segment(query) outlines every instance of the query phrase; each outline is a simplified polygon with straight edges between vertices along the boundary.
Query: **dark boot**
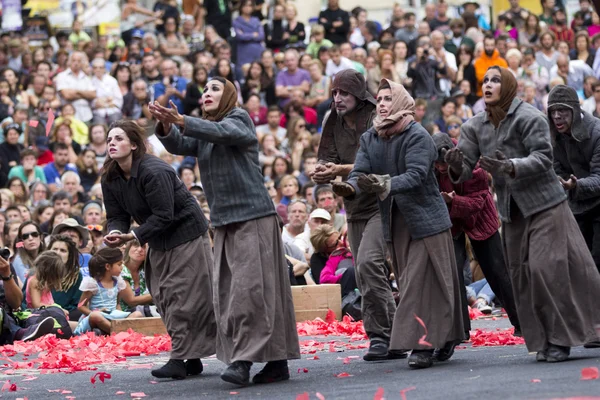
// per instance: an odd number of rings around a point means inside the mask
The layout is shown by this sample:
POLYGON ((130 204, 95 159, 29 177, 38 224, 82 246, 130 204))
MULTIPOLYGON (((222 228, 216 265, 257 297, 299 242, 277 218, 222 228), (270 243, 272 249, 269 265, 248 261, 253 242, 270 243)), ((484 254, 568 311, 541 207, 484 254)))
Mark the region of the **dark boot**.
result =
POLYGON ((278 361, 274 361, 268 362, 262 370, 252 378, 253 383, 257 384, 261 384, 272 383, 282 381, 289 380, 290 376, 289 371, 287 360, 282 360, 278 361))
POLYGON ((547 350, 543 350, 545 351, 541 351, 537 352, 536 357, 536 361, 539 362, 546 362, 547 360, 547 350))
POLYGON ((388 359, 402 359, 407 358, 410 352, 409 350, 388 350, 387 360, 388 359))
POLYGON ((195 376, 201 374, 203 371, 203 367, 202 363, 200 359, 190 359, 185 362, 186 374, 188 376, 195 376))
POLYGON ((433 350, 412 350, 412 351, 408 359, 408 363, 409 367, 416 369, 420 369, 427 368, 431 367, 433 363, 433 350))
POLYGON ((386 342, 379 340, 371 340, 368 352, 363 356, 363 360, 368 361, 377 361, 384 360, 388 359, 388 345, 386 342))
POLYGON ((170 359, 165 365, 157 369, 151 371, 152 375, 157 378, 171 378, 176 380, 180 380, 185 379, 186 375, 186 367, 184 361, 180 360, 170 359))
POLYGON ((249 384, 250 367, 251 368, 253 362, 243 361, 234 361, 221 375, 221 379, 227 382, 235 384, 241 386, 245 386, 249 384))
POLYGON ((518 337, 523 337, 522 332, 520 326, 515 326, 514 329, 513 336, 518 337))
POLYGON ((450 359, 454 353, 457 344, 455 341, 451 341, 446 343, 444 347, 440 349, 436 349, 434 352, 434 358, 438 361, 446 361, 450 359))
POLYGON ((550 344, 547 351, 547 362, 561 362, 567 360, 570 354, 570 347, 561 346, 550 344))
POLYGON ((597 341, 592 341, 585 344, 584 343, 584 348, 600 348, 600 340, 595 340, 597 341))

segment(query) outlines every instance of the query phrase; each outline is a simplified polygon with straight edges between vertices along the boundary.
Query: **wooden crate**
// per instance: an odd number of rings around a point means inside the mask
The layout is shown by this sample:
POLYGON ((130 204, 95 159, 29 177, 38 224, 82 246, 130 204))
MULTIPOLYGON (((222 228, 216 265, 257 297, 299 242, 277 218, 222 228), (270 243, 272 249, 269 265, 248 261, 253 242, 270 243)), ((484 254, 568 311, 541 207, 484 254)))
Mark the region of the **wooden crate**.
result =
POLYGON ((160 317, 149 317, 147 318, 134 318, 114 320, 111 321, 111 333, 116 333, 126 331, 129 329, 143 334, 149 336, 156 334, 163 334, 167 333, 166 328, 160 317))
POLYGON ((333 310, 338 320, 342 318, 341 307, 341 286, 338 284, 321 284, 323 285, 292 286, 292 293, 296 317, 296 321, 298 322, 320 318, 325 320, 328 309, 333 310))

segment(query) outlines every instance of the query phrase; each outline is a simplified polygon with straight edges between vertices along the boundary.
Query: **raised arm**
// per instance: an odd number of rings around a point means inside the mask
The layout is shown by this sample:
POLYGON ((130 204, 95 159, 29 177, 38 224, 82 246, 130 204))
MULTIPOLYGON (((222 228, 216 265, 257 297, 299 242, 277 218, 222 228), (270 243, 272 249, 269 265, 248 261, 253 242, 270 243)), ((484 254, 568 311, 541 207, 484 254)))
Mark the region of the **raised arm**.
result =
POLYGON ((209 121, 199 118, 184 116, 184 136, 216 144, 245 147, 259 143, 254 128, 252 122, 247 114, 237 113, 232 114, 218 122, 209 121))
POLYGON ((175 125, 171 123, 171 130, 165 135, 163 124, 159 122, 156 125, 156 136, 170 153, 178 155, 191 156, 197 157, 198 153, 198 141, 189 137, 184 137, 180 132, 179 128, 175 125))

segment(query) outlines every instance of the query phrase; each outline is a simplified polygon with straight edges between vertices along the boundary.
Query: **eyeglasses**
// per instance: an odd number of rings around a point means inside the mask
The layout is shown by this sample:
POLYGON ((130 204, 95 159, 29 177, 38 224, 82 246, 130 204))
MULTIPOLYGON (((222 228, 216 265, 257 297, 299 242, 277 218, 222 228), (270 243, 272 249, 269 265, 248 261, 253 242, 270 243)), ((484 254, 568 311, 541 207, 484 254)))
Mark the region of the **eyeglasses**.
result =
POLYGON ((102 232, 103 228, 102 225, 87 225, 87 229, 91 231, 97 231, 102 232))
POLYGON ((449 129, 453 129, 460 128, 460 125, 456 124, 451 124, 453 125, 449 125, 448 128, 449 129))
POLYGON ((26 233, 22 234, 22 240, 26 240, 30 238, 28 237, 38 238, 40 235, 40 233, 36 232, 32 232, 30 233, 26 233))

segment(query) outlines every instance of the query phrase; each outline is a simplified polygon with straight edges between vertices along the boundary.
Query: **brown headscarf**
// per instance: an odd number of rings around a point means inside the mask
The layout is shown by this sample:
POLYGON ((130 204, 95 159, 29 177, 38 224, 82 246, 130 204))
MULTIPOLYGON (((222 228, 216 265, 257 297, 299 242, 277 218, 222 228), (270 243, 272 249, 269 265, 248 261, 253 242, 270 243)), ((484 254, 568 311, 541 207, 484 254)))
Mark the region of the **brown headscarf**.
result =
POLYGON ((224 84, 224 88, 223 93, 218 106, 218 109, 208 114, 202 107, 202 115, 203 119, 210 121, 220 121, 236 106, 237 100, 237 91, 234 85, 230 81, 220 77, 213 77, 208 82, 215 80, 220 82, 224 84))
POLYGON ((414 121, 415 107, 415 101, 401 84, 396 83, 387 79, 382 79, 379 88, 379 90, 389 87, 392 93, 392 103, 390 113, 384 118, 378 115, 374 119, 373 124, 379 136, 390 137, 402 133, 411 122, 414 121))
POLYGON ((487 104, 486 109, 489 119, 496 128, 498 127, 501 121, 505 118, 512 103, 517 94, 518 85, 515 77, 508 69, 501 67, 490 67, 487 71, 493 69, 500 70, 501 78, 501 83, 500 100, 494 105, 487 104))

